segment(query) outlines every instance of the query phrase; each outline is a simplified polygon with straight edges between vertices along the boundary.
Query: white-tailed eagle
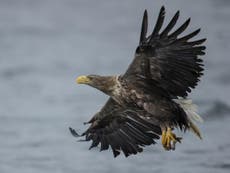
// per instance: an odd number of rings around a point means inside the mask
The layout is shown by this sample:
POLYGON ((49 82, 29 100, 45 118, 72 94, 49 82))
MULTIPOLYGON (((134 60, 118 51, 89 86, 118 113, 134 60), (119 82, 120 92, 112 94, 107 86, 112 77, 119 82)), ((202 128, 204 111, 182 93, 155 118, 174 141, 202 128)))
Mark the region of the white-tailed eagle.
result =
POLYGON ((124 74, 111 76, 105 76, 93 75, 81 76, 77 78, 77 83, 82 84, 86 84, 99 90, 110 96, 103 108, 97 113, 92 118, 88 123, 91 124, 87 130, 79 136, 74 129, 70 128, 71 133, 76 137, 85 137, 84 141, 92 141, 90 149, 99 145, 101 150, 107 150, 110 146, 115 158, 122 151, 125 156, 142 152, 144 146, 155 144, 155 141, 161 138, 163 147, 167 150, 174 150, 176 142, 181 142, 181 138, 177 136, 172 132, 174 128, 178 128, 183 131, 190 130, 194 132, 200 139, 202 137, 198 128, 194 123, 194 120, 202 121, 201 117, 196 114, 195 107, 190 100, 186 98, 191 89, 195 87, 199 81, 199 79, 203 74, 203 62, 200 56, 204 54, 205 46, 202 45, 206 39, 201 39, 190 41, 201 31, 199 29, 185 36, 181 36, 190 23, 190 18, 176 29, 174 29, 179 16, 179 11, 177 11, 165 28, 162 28, 165 16, 165 8, 161 7, 157 21, 151 34, 147 37, 148 17, 146 9, 143 18, 139 44, 136 50, 134 59, 128 69, 124 74))

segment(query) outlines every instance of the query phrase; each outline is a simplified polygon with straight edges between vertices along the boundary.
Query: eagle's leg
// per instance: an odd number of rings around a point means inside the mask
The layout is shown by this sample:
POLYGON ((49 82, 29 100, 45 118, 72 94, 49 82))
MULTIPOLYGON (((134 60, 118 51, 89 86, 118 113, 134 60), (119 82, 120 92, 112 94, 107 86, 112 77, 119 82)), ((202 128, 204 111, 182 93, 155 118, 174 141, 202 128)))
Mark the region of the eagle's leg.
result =
POLYGON ((181 137, 177 137, 173 132, 172 134, 172 129, 169 127, 162 129, 162 144, 165 150, 173 150, 175 149, 175 145, 177 141, 178 142, 180 143, 182 138, 181 137))

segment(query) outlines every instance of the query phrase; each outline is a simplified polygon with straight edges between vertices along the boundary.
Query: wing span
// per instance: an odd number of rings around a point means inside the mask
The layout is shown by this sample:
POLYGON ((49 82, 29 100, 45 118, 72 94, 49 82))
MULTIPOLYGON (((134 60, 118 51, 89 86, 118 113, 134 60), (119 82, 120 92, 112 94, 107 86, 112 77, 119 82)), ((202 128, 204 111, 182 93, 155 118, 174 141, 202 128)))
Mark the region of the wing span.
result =
POLYGON ((120 106, 114 101, 110 98, 101 111, 94 116, 89 122, 92 125, 81 135, 77 134, 74 129, 70 128, 71 133, 76 137, 85 136, 85 141, 89 141, 92 140, 92 143, 89 149, 96 147, 100 144, 100 150, 108 150, 110 145, 112 150, 115 157, 119 155, 122 150, 123 154, 127 157, 132 154, 136 154, 143 151, 142 147, 148 145, 155 144, 155 139, 159 139, 159 135, 161 135, 161 131, 160 127, 154 124, 154 120, 150 121, 146 121, 144 118, 146 112, 138 109, 132 109, 124 108, 120 106))
POLYGON ((179 17, 179 12, 178 10, 167 26, 163 30, 162 27, 165 16, 165 9, 166 8, 162 7, 159 14, 155 27, 151 35, 147 37, 147 30, 148 18, 147 11, 144 12, 140 39, 139 46, 137 47, 135 56, 134 60, 131 64, 126 72, 123 76, 124 78, 133 80, 136 79, 143 80, 143 82, 147 80, 149 84, 154 85, 162 89, 170 95, 170 96, 175 97, 179 96, 183 97, 187 96, 188 92, 191 92, 191 88, 194 88, 202 75, 203 67, 202 60, 197 56, 204 55, 205 46, 200 45, 207 39, 201 39, 193 41, 188 41, 199 33, 200 29, 197 30, 187 35, 181 37, 180 35, 183 33, 188 26, 190 22, 190 18, 182 24, 179 28, 172 32, 172 30, 176 24, 179 17))

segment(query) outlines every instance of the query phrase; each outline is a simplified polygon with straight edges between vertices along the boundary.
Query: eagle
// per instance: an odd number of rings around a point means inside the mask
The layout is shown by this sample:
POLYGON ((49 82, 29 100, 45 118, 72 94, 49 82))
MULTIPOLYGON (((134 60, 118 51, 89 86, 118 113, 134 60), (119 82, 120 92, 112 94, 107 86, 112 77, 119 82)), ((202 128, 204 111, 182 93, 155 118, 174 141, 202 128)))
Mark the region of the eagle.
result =
POLYGON ((134 59, 124 74, 107 76, 93 75, 84 75, 80 76, 75 80, 79 84, 85 84, 95 88, 110 96, 108 100, 105 104, 86 124, 90 124, 87 130, 83 134, 78 134, 72 127, 68 128, 74 137, 81 137, 80 141, 92 141, 90 148, 99 147, 101 151, 111 148, 114 157, 118 156, 121 152, 127 157, 142 152, 144 147, 150 145, 154 144, 161 138, 162 147, 166 150, 175 150, 175 143, 181 143, 182 139, 175 134, 174 130, 178 129, 184 132, 191 131, 198 137, 202 139, 201 133, 195 122, 203 120, 197 113, 196 105, 187 96, 198 83, 203 73, 203 60, 199 57, 205 54, 205 46, 203 44, 206 39, 192 39, 200 32, 200 28, 184 36, 181 36, 188 26, 190 22, 190 18, 176 29, 174 29, 180 14, 179 9, 166 26, 162 28, 165 17, 165 7, 162 5, 155 26, 151 34, 147 36, 148 20, 148 14, 146 9, 144 12, 139 42, 139 44, 136 49, 134 59))

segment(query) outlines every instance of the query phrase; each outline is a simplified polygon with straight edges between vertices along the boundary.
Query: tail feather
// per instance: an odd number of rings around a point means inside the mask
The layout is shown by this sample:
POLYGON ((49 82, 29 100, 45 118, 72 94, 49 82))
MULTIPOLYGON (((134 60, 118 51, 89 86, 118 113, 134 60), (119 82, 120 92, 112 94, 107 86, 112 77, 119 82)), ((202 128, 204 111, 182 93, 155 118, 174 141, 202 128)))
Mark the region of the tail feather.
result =
POLYGON ((202 117, 196 113, 197 111, 197 105, 193 104, 191 99, 177 98, 179 99, 173 99, 173 101, 179 104, 183 109, 186 113, 187 114, 189 123, 190 129, 195 135, 201 139, 202 139, 201 133, 199 129, 196 125, 195 122, 199 122, 202 123, 203 121, 202 117))
POLYGON ((198 127, 191 121, 189 123, 190 127, 190 130, 197 136, 201 139, 202 139, 201 133, 198 127))
POLYGON ((188 111, 186 112, 191 119, 192 121, 202 123, 204 122, 203 118, 195 112, 193 111, 188 111))

